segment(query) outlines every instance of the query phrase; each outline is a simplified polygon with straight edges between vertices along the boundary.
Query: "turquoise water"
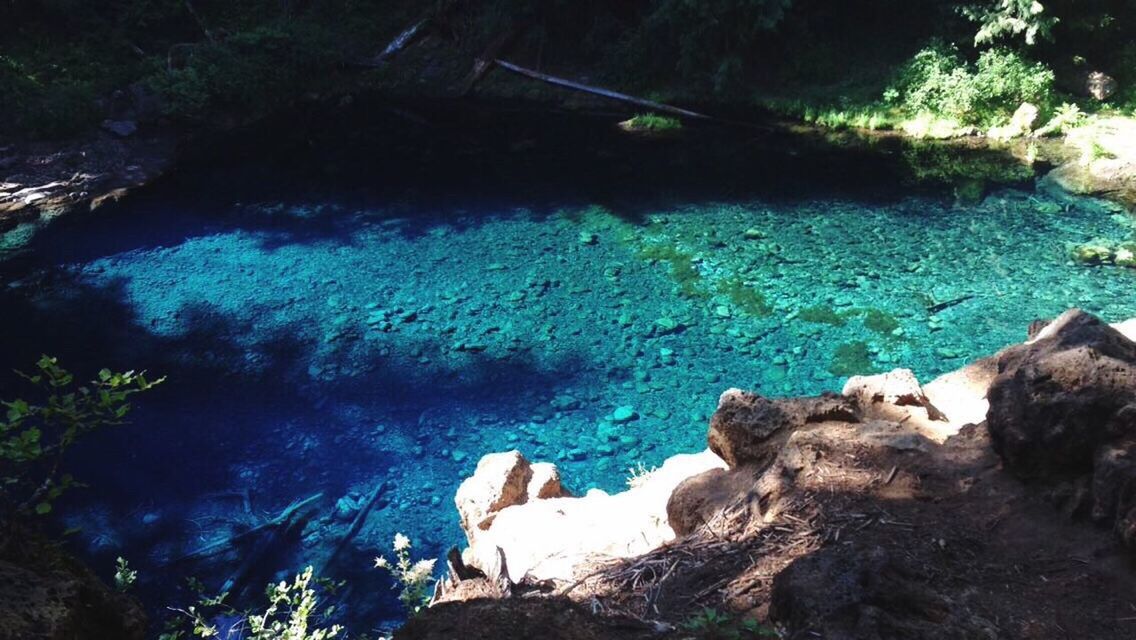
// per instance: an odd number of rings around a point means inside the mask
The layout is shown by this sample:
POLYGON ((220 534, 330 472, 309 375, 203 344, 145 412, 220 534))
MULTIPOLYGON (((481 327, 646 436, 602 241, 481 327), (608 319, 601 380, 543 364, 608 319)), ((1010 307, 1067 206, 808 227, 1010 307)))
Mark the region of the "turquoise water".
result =
POLYGON ((452 492, 484 453, 517 448, 531 459, 556 461, 572 490, 620 490, 631 468, 704 447, 707 420, 721 391, 734 385, 777 396, 839 390, 846 375, 906 366, 924 381, 1023 338, 1028 322, 1075 305, 1114 321, 1136 314, 1136 270, 1076 266, 1067 259, 1070 245, 1099 237, 1128 238, 1132 219, 1092 200, 1057 202, 1027 189, 996 190, 977 205, 959 206, 947 194, 895 190, 887 176, 865 189, 841 189, 815 176, 802 176, 793 188, 739 189, 737 175, 685 185, 638 181, 622 199, 618 176, 594 177, 583 194, 571 189, 571 178, 527 190, 530 162, 490 189, 481 180, 392 182, 380 174, 299 178, 243 157, 233 161, 256 188, 237 189, 200 168, 201 179, 165 185, 114 211, 52 227, 4 272, 6 365, 25 368, 40 351, 57 354, 79 371, 105 365, 148 369, 169 381, 138 404, 132 424, 91 441, 76 465, 91 488, 75 494, 59 526, 81 527, 74 547, 108 574, 114 555, 126 555, 140 571, 151 606, 189 596, 176 586, 184 573, 217 585, 233 570, 222 563, 165 566, 172 558, 269 517, 294 500, 323 491, 323 512, 274 551, 250 585, 322 559, 363 497, 385 482, 378 506, 349 550, 327 571, 358 586, 344 598, 345 611, 371 621, 398 617, 384 576, 367 568, 397 530, 408 533, 423 554, 437 555, 461 541, 452 492))

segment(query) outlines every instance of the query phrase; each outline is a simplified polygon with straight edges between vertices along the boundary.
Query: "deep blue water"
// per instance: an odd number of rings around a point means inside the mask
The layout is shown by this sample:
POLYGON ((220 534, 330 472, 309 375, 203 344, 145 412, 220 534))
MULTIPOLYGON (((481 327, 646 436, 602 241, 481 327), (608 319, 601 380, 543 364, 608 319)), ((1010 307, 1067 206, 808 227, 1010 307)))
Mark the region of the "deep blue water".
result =
MULTIPOLYGON (((451 497, 483 453, 518 448, 531 459, 556 461, 571 488, 620 490, 631 468, 704 447, 706 423, 722 390, 733 385, 779 396, 840 389, 845 373, 907 366, 924 381, 1022 338, 1029 321, 1076 305, 1113 321, 1136 314, 1136 270, 1074 266, 1067 258, 1070 245, 1099 237, 1127 239, 1132 219, 1094 201, 1054 201, 1027 188, 995 190, 977 205, 957 206, 948 193, 903 187, 887 162, 795 150, 790 142, 708 133, 706 142, 627 139, 612 131, 611 120, 509 114, 480 115, 426 128, 388 114, 364 129, 323 128, 270 143, 260 137, 204 151, 173 178, 113 208, 56 222, 0 267, 4 312, 0 324, 4 370, 29 367, 39 353, 52 353, 81 374, 107 366, 167 375, 166 384, 137 401, 130 425, 93 437, 72 463, 88 487, 71 495, 58 526, 81 528, 73 547, 108 575, 116 555, 128 556, 142 574, 142 592, 152 607, 191 597, 179 584, 193 574, 215 589, 235 568, 223 559, 205 565, 165 564, 183 553, 261 521, 295 500, 323 491, 322 512, 244 580, 255 595, 263 582, 323 558, 347 521, 335 514, 385 482, 381 500, 357 540, 326 572, 352 581, 343 609, 372 623, 399 617, 386 577, 368 567, 397 531, 407 532, 421 554, 438 555, 462 540, 451 497), (609 416, 625 405, 636 418, 616 425, 609 416), (936 314, 931 306, 963 299, 936 314)), ((14 378, 5 377, 3 398, 19 393, 14 378)))

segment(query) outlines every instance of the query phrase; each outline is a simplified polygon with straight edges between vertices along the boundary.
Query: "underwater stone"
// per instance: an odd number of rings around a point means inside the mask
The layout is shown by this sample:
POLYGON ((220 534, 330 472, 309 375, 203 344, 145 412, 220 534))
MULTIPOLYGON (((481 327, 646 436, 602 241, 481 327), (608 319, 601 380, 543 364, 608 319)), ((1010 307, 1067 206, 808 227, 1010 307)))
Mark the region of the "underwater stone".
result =
POLYGON ((1097 265, 1114 261, 1114 254, 1113 249, 1106 243, 1102 241, 1095 241, 1075 247, 1072 252, 1072 256, 1074 260, 1083 264, 1093 265, 1097 265))
POLYGON ((626 423, 638 418, 638 414, 632 406, 628 405, 624 405, 616 408, 612 414, 611 418, 614 423, 626 423))
POLYGON ((743 233, 743 237, 748 240, 757 240, 766 238, 767 234, 763 231, 759 229, 755 228, 747 228, 743 233))
POLYGON ((1136 244, 1124 244, 1117 248, 1114 257, 1115 265, 1131 268, 1136 268, 1136 244))
POLYGON ((680 330, 685 327, 681 322, 669 317, 663 317, 656 320, 655 325, 659 332, 663 334, 672 333, 680 330))

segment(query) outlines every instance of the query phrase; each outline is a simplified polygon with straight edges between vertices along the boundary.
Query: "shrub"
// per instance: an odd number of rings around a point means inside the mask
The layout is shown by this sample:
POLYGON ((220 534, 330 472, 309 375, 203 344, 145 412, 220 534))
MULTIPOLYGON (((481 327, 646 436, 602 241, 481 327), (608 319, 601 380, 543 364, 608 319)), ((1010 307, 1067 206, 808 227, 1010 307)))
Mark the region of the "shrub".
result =
POLYGON ((126 559, 120 556, 116 560, 114 579, 116 589, 121 592, 126 592, 133 586, 137 579, 137 571, 130 568, 126 559))
MULTIPOLYGON (((233 615, 233 610, 222 605, 227 593, 214 598, 202 598, 199 603, 184 610, 173 609, 184 616, 179 620, 191 624, 191 634, 196 637, 225 639, 239 637, 251 640, 330 640, 338 636, 344 630, 338 624, 327 628, 312 628, 319 603, 313 583, 313 570, 310 566, 296 576, 291 583, 284 581, 268 586, 266 594, 270 604, 263 612, 258 614, 246 613, 239 616, 240 621, 226 629, 221 629, 210 617, 220 608, 224 614, 233 615), (243 633, 246 626, 248 634, 243 633)), ((167 631, 159 636, 159 640, 179 640, 186 635, 185 629, 177 629, 177 620, 167 631)), ((324 619, 334 611, 330 608, 321 614, 324 619)))
POLYGON ((698 640, 741 640, 746 638, 779 637, 776 632, 763 626, 753 619, 736 619, 715 609, 709 608, 704 609, 684 622, 681 628, 698 640))
POLYGON ((96 380, 76 388, 73 374, 58 365, 57 358, 42 356, 36 365, 39 372, 19 375, 31 384, 43 398, 41 404, 20 399, 0 402, 6 409, 6 420, 0 420, 0 461, 4 469, 0 481, 0 516, 14 513, 44 515, 52 511, 54 501, 76 484, 70 475, 57 476, 61 460, 66 452, 79 438, 102 427, 122 424, 131 407, 127 400, 136 393, 148 390, 165 380, 148 380, 144 373, 100 371, 96 380))
POLYGON ((885 101, 912 115, 929 114, 938 118, 952 119, 964 124, 988 126, 1004 120, 1023 102, 1044 104, 1050 101, 1053 90, 1053 73, 1042 64, 1029 61, 1012 51, 1004 49, 991 49, 980 54, 976 64, 969 64, 953 46, 936 43, 918 52, 899 72, 884 93, 885 101))
POLYGON ((412 562, 410 558, 411 542, 405 535, 397 532, 392 543, 397 560, 392 564, 383 556, 376 557, 374 567, 389 570, 397 582, 394 588, 400 588, 399 599, 411 615, 416 614, 428 606, 431 598, 430 587, 434 581, 432 574, 436 560, 432 559, 424 559, 412 562))

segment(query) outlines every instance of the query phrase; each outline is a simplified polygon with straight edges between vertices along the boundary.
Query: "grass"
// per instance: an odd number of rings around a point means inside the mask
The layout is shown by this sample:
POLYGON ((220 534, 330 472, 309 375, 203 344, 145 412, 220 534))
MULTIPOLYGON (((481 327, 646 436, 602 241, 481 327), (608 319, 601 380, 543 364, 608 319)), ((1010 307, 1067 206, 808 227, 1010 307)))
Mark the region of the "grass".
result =
POLYGON ((649 113, 644 114, 638 114, 621 124, 628 130, 638 131, 661 132, 668 132, 680 130, 683 127, 681 122, 678 118, 649 113))

